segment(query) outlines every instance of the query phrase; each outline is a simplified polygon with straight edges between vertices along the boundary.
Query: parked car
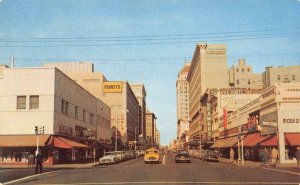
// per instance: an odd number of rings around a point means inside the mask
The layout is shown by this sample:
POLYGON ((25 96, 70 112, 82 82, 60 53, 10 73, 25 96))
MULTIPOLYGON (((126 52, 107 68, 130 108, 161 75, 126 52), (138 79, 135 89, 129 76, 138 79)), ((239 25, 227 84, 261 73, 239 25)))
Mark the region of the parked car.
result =
POLYGON ((203 150, 201 154, 201 159, 205 161, 219 161, 219 156, 218 152, 211 150, 203 150))
POLYGON ((144 160, 145 164, 150 163, 154 163, 152 162, 159 163, 160 158, 158 150, 155 148, 149 148, 149 149, 145 151, 144 160))
POLYGON ((191 162, 191 159, 188 151, 184 150, 178 150, 175 157, 175 161, 176 163, 179 162, 191 162))
POLYGON ((118 162, 119 162, 120 159, 115 152, 109 152, 105 153, 105 155, 99 159, 99 163, 100 165, 105 164, 114 164, 118 162))

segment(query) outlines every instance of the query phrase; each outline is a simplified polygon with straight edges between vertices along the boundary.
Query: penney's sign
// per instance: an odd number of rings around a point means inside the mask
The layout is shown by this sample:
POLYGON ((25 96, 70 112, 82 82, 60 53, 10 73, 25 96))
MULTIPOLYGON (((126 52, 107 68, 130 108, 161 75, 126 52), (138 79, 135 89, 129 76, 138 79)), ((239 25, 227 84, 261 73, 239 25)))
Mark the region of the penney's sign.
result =
POLYGON ((111 82, 103 82, 103 92, 106 93, 122 93, 122 82, 116 82, 118 81, 114 82, 110 81, 111 82))

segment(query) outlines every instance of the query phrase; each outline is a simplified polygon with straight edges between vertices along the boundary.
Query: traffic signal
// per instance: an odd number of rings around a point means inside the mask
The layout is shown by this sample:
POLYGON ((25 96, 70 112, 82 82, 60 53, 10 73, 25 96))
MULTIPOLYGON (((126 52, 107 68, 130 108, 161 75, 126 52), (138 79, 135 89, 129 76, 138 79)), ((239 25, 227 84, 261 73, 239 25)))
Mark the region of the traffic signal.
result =
POLYGON ((44 126, 43 126, 41 127, 40 128, 40 134, 44 134, 44 126))
POLYGON ((38 134, 38 126, 35 126, 35 134, 38 134))

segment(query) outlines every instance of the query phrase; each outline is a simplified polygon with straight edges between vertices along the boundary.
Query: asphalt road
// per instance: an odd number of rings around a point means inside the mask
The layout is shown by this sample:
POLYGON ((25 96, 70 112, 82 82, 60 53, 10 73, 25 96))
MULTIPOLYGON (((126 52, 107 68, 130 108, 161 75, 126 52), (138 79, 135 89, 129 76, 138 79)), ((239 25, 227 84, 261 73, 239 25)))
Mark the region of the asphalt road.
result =
MULTIPOLYGON (((153 164, 144 164, 143 158, 139 158, 115 165, 108 165, 82 169, 64 169, 50 172, 36 176, 30 176, 23 180, 5 184, 85 184, 154 184, 233 184, 300 184, 300 174, 298 173, 288 172, 276 169, 271 169, 259 167, 253 167, 237 166, 228 164, 213 162, 204 162, 196 159, 192 159, 192 163, 175 163, 173 153, 167 153, 165 163, 153 164)), ((3 171, 2 175, 6 173, 3 171)))

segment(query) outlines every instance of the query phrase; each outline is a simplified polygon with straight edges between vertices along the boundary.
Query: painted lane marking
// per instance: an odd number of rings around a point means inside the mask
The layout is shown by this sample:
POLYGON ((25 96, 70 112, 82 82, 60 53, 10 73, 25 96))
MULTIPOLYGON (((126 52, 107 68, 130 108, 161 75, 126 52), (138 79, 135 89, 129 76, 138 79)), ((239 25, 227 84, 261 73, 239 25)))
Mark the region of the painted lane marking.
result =
POLYGON ((58 171, 53 171, 40 174, 37 174, 29 176, 22 178, 7 182, 3 183, 3 185, 11 184, 17 182, 25 180, 30 178, 39 176, 48 174, 53 173, 55 173, 63 170, 56 170, 58 171))

